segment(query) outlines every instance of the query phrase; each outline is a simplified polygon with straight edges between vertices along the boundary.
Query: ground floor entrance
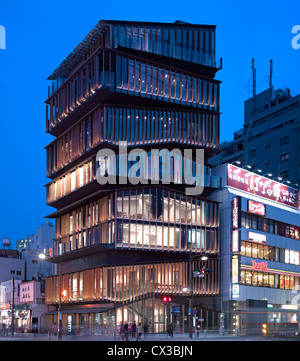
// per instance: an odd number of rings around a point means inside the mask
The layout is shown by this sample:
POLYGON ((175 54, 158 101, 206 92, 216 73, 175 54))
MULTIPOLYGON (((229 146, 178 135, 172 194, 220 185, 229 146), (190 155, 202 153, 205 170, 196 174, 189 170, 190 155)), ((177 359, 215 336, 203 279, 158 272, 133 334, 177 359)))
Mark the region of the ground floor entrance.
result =
MULTIPOLYGON (((160 297, 152 297, 140 301, 119 306, 113 305, 106 308, 102 304, 102 309, 97 309, 97 305, 77 307, 69 310, 65 307, 62 311, 62 332, 65 334, 112 334, 119 331, 121 326, 127 324, 130 330, 135 323, 136 327, 140 325, 145 332, 152 333, 165 333, 169 324, 172 324, 174 332, 188 332, 189 326, 189 306, 187 300, 173 298, 172 301, 165 304, 160 297)), ((193 308, 193 315, 199 326, 202 330, 217 330, 219 327, 219 318, 218 313, 211 308, 205 307, 198 300, 193 308)), ((46 315, 48 332, 52 330, 53 324, 57 324, 58 314, 54 311, 46 315)))

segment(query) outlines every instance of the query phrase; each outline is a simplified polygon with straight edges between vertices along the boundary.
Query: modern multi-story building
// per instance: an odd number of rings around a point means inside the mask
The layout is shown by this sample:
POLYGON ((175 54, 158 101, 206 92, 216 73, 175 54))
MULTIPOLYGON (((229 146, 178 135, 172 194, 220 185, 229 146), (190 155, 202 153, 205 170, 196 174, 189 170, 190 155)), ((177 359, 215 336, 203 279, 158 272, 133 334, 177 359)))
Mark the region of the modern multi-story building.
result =
MULTIPOLYGON (((206 328, 218 327, 218 304, 220 270, 219 249, 219 218, 218 203, 207 199, 207 195, 217 184, 211 174, 211 169, 204 164, 204 193, 189 196, 180 182, 166 184, 159 179, 155 184, 148 182, 120 182, 121 168, 116 169, 117 183, 101 185, 96 176, 101 169, 98 152, 108 148, 115 153, 120 161, 119 146, 125 143, 129 151, 135 148, 143 149, 149 159, 152 149, 204 149, 205 159, 219 147, 219 81, 214 78, 217 71, 215 48, 215 25, 194 25, 177 21, 173 23, 158 23, 111 21, 102 20, 48 78, 54 82, 49 88, 46 123, 47 132, 56 138, 47 146, 47 175, 51 180, 47 185, 47 204, 57 209, 48 217, 56 220, 56 231, 52 259, 61 265, 61 278, 58 274, 46 279, 46 303, 57 306, 61 305, 63 332, 81 328, 114 327, 123 322, 140 322, 148 324, 150 333, 164 331, 167 321, 173 323, 177 331, 187 329, 189 306, 195 306, 206 328), (205 267, 213 271, 202 278, 193 278, 193 270, 205 267), (161 300, 166 294, 171 300, 167 306, 161 300), (199 260, 204 255, 209 259, 199 260)), ((57 311, 47 315, 49 328, 57 319, 57 311)), ((174 163, 170 162, 171 177, 174 181, 174 163)), ((160 165, 158 173, 164 173, 164 167, 160 165)), ((122 168, 126 162, 118 162, 122 168)))
POLYGON ((222 308, 225 314, 225 328, 231 330, 237 330, 242 333, 262 332, 262 324, 266 325, 272 333, 286 332, 298 330, 299 316, 300 262, 300 198, 298 190, 287 185, 262 176, 231 164, 226 164, 214 168, 213 172, 222 179, 221 187, 212 193, 211 198, 220 203, 220 236, 222 265, 221 294, 222 308))
POLYGON ((275 90, 273 86, 264 91, 256 95, 245 101, 244 114, 244 123, 243 128, 234 133, 234 140, 222 143, 217 153, 208 161, 213 165, 219 165, 227 163, 239 162, 243 166, 251 166, 252 171, 259 171, 263 174, 268 175, 280 181, 284 181, 298 188, 300 183, 300 116, 299 95, 295 95, 290 89, 279 89, 275 90))

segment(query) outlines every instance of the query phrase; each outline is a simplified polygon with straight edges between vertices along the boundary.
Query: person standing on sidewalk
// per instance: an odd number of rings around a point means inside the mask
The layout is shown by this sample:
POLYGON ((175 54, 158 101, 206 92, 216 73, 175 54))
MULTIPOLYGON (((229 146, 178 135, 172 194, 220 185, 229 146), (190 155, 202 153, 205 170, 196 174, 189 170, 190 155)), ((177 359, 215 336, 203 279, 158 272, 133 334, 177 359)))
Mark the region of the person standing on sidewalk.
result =
POLYGON ((142 326, 141 321, 138 326, 137 335, 137 340, 140 339, 141 339, 142 333, 142 326))
POLYGON ((148 326, 146 322, 144 324, 144 338, 146 338, 146 335, 148 331, 148 326))

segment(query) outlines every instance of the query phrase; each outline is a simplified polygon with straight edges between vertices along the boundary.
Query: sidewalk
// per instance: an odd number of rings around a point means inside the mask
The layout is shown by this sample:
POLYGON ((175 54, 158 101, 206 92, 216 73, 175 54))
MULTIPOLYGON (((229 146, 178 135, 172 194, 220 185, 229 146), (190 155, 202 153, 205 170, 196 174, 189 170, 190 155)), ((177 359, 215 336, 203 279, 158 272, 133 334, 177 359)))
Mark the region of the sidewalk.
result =
MULTIPOLYGON (((220 336, 216 330, 215 332, 209 332, 205 333, 201 332, 197 338, 195 334, 193 334, 193 339, 190 338, 188 333, 174 333, 173 337, 168 336, 164 333, 156 334, 147 334, 146 338, 142 334, 142 338, 138 340, 139 341, 191 341, 215 339, 234 338, 239 338, 239 336, 225 334, 224 336, 220 336)), ((100 335, 85 335, 81 334, 79 335, 62 335, 61 341, 122 341, 122 340, 119 334, 115 335, 110 335, 106 334, 100 335)), ((0 336, 0 341, 58 341, 56 336, 45 334, 25 334, 27 333, 19 334, 15 333, 13 338, 10 333, 8 336, 0 336)), ((135 338, 130 337, 128 341, 137 341, 135 338)))

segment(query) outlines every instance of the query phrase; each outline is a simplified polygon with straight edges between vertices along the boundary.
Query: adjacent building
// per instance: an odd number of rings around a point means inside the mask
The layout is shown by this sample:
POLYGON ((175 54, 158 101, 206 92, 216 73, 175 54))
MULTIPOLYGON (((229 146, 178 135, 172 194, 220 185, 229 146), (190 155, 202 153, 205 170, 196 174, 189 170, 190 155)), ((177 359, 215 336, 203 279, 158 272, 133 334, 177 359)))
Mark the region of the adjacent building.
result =
MULTIPOLYGON (((96 26, 49 77, 52 81, 46 103, 46 130, 55 137, 47 147, 47 177, 51 178, 47 186, 47 204, 57 209, 48 217, 55 219, 55 237, 52 260, 61 265, 61 278, 58 274, 46 279, 46 303, 58 307, 61 302, 63 332, 75 332, 85 327, 93 331, 135 321, 149 324, 149 332, 165 331, 167 322, 173 322, 176 331, 187 330, 191 295, 206 329, 218 327, 220 272, 219 247, 219 216, 218 203, 206 197, 218 185, 206 160, 219 147, 219 94, 220 82, 214 78, 217 71, 215 45, 216 27, 211 25, 196 25, 177 21, 173 23, 151 23, 101 20, 96 26), (206 164, 202 168, 204 175, 204 193, 187 196, 183 184, 174 179, 182 176, 180 162, 159 163, 156 184, 149 183, 146 174, 134 174, 140 180, 133 184, 122 180, 123 167, 133 163, 121 158, 120 149, 125 144, 129 151, 139 148, 143 150, 149 160, 153 149, 178 149, 181 153, 186 148, 204 150, 206 164), (106 148, 115 153, 119 168, 111 170, 111 161, 98 156, 106 148), (116 176, 116 184, 100 184, 97 177, 103 166, 105 176, 116 176), (205 267, 212 271, 203 278, 192 278, 193 270, 205 267), (160 180, 167 167, 171 170, 171 181, 168 185, 160 180), (166 306, 161 299, 167 295, 169 301, 166 306), (209 259, 199 260, 204 255, 209 259)), ((57 320, 57 311, 47 314, 48 328, 57 320)), ((191 166, 196 167, 194 152, 191 166)), ((150 175, 154 164, 148 168, 150 175)))
POLYGON ((3 238, 3 249, 0 250, 0 313, 1 323, 0 332, 5 333, 10 329, 13 323, 15 332, 45 332, 45 318, 44 314, 49 310, 49 306, 45 304, 45 278, 52 275, 54 266, 50 263, 42 261, 38 256, 44 251, 52 255, 52 250, 54 235, 54 227, 48 220, 46 223, 37 228, 36 233, 25 238, 21 239, 16 242, 16 250, 11 250, 11 242, 9 238, 3 238))
POLYGON ((261 325, 266 324, 270 332, 278 333, 284 331, 298 331, 299 314, 300 264, 300 199, 298 190, 287 185, 262 176, 231 164, 225 164, 214 169, 214 173, 223 179, 221 187, 212 194, 211 199, 220 202, 220 215, 221 253, 222 265, 221 269, 222 277, 221 295, 222 309, 225 315, 225 328, 233 331, 237 330, 242 333, 262 332, 261 325))
POLYGON ((300 183, 300 108, 299 95, 295 95, 289 88, 275 90, 273 86, 256 95, 245 101, 244 114, 244 121, 243 128, 234 133, 234 140, 222 143, 219 150, 209 161, 211 165, 219 165, 227 163, 239 162, 242 166, 250 166, 253 171, 260 172, 279 181, 284 181, 298 188, 300 183))

